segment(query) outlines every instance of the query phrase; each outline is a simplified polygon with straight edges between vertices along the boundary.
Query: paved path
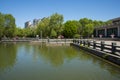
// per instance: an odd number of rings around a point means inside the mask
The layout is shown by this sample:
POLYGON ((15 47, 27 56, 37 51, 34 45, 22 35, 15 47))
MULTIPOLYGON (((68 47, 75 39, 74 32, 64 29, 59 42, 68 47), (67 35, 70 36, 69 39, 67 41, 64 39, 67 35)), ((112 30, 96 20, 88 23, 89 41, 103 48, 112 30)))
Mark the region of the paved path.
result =
POLYGON ((106 44, 110 44, 110 45, 114 42, 115 42, 117 46, 120 46, 120 41, 109 41, 99 40, 95 40, 99 43, 102 41, 106 42, 104 43, 106 44))
POLYGON ((92 39, 87 39, 85 40, 96 41, 97 43, 101 43, 99 42, 104 41, 106 45, 107 44, 110 44, 111 46, 112 42, 115 42, 117 46, 120 46, 120 41, 108 40, 104 40, 92 39))

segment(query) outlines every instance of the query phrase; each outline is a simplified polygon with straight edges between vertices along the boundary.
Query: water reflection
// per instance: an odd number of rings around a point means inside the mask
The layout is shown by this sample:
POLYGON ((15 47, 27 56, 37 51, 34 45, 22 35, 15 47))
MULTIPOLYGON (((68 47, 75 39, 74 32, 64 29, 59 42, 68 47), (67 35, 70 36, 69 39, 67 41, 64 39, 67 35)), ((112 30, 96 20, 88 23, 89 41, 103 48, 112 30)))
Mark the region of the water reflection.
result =
POLYGON ((13 67, 16 62, 17 48, 15 43, 1 43, 0 46, 0 70, 5 70, 7 67, 7 69, 13 67))
POLYGON ((64 63, 65 59, 67 59, 71 60, 77 56, 77 55, 76 51, 71 48, 70 50, 70 47, 62 46, 64 47, 58 47, 60 46, 56 47, 47 47, 43 46, 42 48, 40 47, 39 49, 40 53, 39 51, 40 56, 42 56, 46 62, 50 63, 54 66, 56 67, 60 66, 64 63))
POLYGON ((100 67, 101 69, 109 71, 111 75, 115 75, 119 77, 120 79, 120 67, 118 66, 113 65, 115 64, 110 64, 109 62, 98 57, 87 52, 77 48, 76 49, 81 52, 78 54, 80 58, 80 60, 84 60, 89 61, 91 60, 92 63, 100 67))
POLYGON ((52 66, 57 67, 62 66, 66 61, 69 62, 73 60, 73 59, 77 59, 83 62, 87 62, 89 61, 92 63, 90 64, 96 65, 96 66, 101 68, 101 69, 109 71, 111 75, 115 75, 119 77, 120 77, 120 68, 116 67, 113 65, 107 62, 106 61, 95 56, 90 54, 90 53, 87 52, 76 48, 63 46, 61 47, 62 46, 52 47, 53 46, 45 47, 47 46, 39 47, 41 46, 37 47, 38 48, 34 47, 34 48, 38 49, 38 53, 39 53, 38 55, 44 59, 44 61, 51 64, 52 66))
POLYGON ((116 80, 120 79, 120 68, 118 68, 108 63, 103 60, 93 56, 94 55, 89 55, 91 54, 87 52, 71 46, 47 46, 38 44, 22 43, 8 43, 6 44, 0 44, 0 72, 2 75, 0 74, 0 80, 2 76, 2 79, 3 80, 18 80, 18 76, 20 79, 21 80, 33 80, 34 78, 38 80, 97 80, 116 80), (6 70, 10 68, 13 68, 9 70, 11 71, 6 71, 7 74, 2 73, 5 69, 6 70), (55 76, 56 78, 56 79, 54 78, 55 76), (2 69, 3 71, 1 71, 2 69))

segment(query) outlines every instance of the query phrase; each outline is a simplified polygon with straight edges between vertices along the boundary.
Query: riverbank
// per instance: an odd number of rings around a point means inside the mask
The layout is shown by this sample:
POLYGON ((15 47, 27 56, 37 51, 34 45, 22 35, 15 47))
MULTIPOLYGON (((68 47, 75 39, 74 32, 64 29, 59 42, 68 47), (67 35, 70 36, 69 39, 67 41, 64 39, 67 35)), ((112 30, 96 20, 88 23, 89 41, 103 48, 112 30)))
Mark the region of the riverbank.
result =
POLYGON ((120 56, 115 55, 103 52, 103 51, 98 50, 87 47, 79 45, 79 44, 72 43, 69 45, 77 47, 81 49, 91 53, 92 54, 101 58, 110 62, 111 63, 116 65, 120 67, 120 56))
POLYGON ((66 42, 62 41, 48 41, 50 42, 46 41, 30 41, 31 44, 39 44, 49 46, 70 46, 70 43, 72 43, 72 41, 64 41, 66 42))
POLYGON ((31 43, 21 42, 23 43, 16 42, 16 44, 15 45, 10 43, 11 44, 0 44, 0 80, 34 80, 36 77, 36 80, 78 80, 119 80, 120 76, 120 68, 117 67, 106 62, 105 61, 91 55, 88 54, 91 54, 83 50, 77 49, 75 47, 71 46, 49 46, 51 47, 42 46, 38 44, 32 45, 31 43))
MULTIPOLYGON (((20 38, 18 39, 4 39, 0 41, 1 43, 4 42, 28 42, 36 44, 40 44, 41 42, 49 44, 47 43, 50 43, 50 45, 54 44, 52 45, 57 44, 69 44, 73 42, 73 39, 44 39, 30 38, 20 38)), ((117 43, 115 44, 119 46, 120 45, 120 41, 117 40, 119 39, 114 39, 116 40, 109 38, 111 39, 107 38, 96 38, 92 39, 85 39, 83 40, 95 41, 99 43, 99 42, 104 41, 106 45, 107 43, 108 45, 112 43, 113 42, 117 43)), ((79 40, 81 39, 76 39, 79 40)))

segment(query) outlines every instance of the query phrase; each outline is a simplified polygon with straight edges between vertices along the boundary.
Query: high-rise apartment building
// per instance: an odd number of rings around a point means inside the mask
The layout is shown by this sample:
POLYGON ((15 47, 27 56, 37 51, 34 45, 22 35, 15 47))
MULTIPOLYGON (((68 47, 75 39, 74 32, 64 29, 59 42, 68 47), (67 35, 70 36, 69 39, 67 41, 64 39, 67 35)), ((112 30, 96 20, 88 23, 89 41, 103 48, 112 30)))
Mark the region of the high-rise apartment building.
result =
POLYGON ((25 28, 27 28, 31 27, 32 23, 31 25, 31 21, 27 21, 26 23, 25 21, 25 28))
POLYGON ((34 19, 33 22, 29 21, 25 22, 25 28, 32 27, 36 27, 36 24, 37 26, 40 21, 40 19, 34 19))

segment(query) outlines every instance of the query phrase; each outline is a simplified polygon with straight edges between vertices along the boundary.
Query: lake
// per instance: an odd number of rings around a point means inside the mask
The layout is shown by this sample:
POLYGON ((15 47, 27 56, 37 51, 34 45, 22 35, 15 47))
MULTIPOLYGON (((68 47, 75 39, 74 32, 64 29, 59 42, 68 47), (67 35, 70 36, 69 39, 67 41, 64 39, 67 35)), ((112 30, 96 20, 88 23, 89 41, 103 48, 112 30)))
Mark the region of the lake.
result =
POLYGON ((120 68, 113 65, 99 58, 94 56, 87 52, 71 46, 48 46, 37 44, 27 43, 23 43, 17 42, 19 43, 0 43, 0 80, 120 80, 120 68))

